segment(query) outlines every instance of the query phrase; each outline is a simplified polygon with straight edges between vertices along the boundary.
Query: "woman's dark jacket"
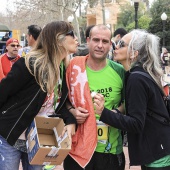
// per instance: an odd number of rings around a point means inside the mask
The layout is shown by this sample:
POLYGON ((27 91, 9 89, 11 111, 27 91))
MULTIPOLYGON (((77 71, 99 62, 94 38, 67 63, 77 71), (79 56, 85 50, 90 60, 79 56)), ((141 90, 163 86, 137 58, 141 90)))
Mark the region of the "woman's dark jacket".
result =
MULTIPOLYGON (((16 141, 19 137, 30 124, 38 113, 41 107, 45 100, 47 94, 41 90, 35 79, 33 75, 31 75, 27 68, 25 64, 25 59, 21 58, 14 64, 11 70, 8 74, 6 78, 3 79, 0 83, 0 135, 5 138, 10 145, 14 145, 16 141)), ((67 92, 68 90, 66 84, 65 75, 63 79, 62 90, 62 96, 59 105, 55 111, 55 113, 64 119, 65 124, 75 124, 76 120, 72 114, 67 110, 65 106, 65 102, 67 98, 67 92)))
POLYGON ((159 115, 169 119, 169 115, 167 111, 159 89, 157 85, 152 82, 153 81, 148 78, 138 74, 132 74, 129 72, 138 71, 145 71, 139 67, 134 67, 131 71, 126 73, 125 88, 125 96, 126 108, 127 116, 120 113, 114 113, 106 109, 104 109, 100 119, 102 121, 105 123, 128 132, 128 145, 130 161, 130 165, 144 165, 150 163, 163 157, 170 154, 170 125, 165 125, 160 122, 147 114, 148 110, 150 110, 159 115))

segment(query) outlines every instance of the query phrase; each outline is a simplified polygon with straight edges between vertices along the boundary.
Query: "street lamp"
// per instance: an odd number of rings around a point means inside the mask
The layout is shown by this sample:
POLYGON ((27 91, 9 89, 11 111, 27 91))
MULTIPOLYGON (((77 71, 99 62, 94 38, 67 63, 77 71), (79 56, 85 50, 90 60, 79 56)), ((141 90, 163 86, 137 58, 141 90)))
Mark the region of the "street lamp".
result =
POLYGON ((74 17, 73 16, 69 16, 67 19, 70 24, 73 22, 74 17))
POLYGON ((132 0, 134 1, 135 15, 135 29, 139 28, 138 27, 138 19, 137 15, 138 11, 139 3, 140 0, 132 0))
POLYGON ((167 19, 167 16, 165 12, 161 15, 161 17, 163 24, 163 47, 165 47, 165 23, 167 19))

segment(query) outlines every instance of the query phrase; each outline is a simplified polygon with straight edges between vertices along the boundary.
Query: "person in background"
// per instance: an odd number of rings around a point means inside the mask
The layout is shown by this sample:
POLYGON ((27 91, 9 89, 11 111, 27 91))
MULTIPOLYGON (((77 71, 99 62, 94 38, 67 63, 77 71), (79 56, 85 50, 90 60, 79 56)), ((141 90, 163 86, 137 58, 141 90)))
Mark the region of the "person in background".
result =
POLYGON ((127 31, 123 28, 119 28, 115 30, 113 36, 112 41, 113 41, 117 44, 122 37, 127 34, 127 31))
POLYGON ((168 55, 168 50, 166 48, 162 48, 162 52, 160 56, 161 56, 161 60, 162 64, 161 62, 164 73, 165 71, 165 67, 169 65, 170 61, 169 62, 170 59, 168 55))
POLYGON ((126 71, 125 80, 125 96, 126 116, 122 115, 119 111, 114 109, 111 111, 106 108, 100 103, 95 99, 94 104, 96 107, 96 113, 100 116, 100 120, 109 125, 119 129, 127 131, 128 137, 128 146, 130 161, 130 166, 141 165, 142 170, 170 170, 170 137, 169 133, 170 131, 170 127, 169 123, 170 117, 163 98, 163 90, 161 80, 163 73, 160 63, 160 59, 159 44, 160 38, 154 35, 143 30, 133 30, 122 38, 117 45, 114 54, 115 59, 121 63, 124 67, 126 71))
POLYGON ((124 99, 123 95, 124 79, 124 71, 123 66, 106 58, 111 46, 111 32, 107 26, 103 25, 95 25, 90 31, 89 37, 87 37, 87 42, 89 50, 89 54, 86 56, 75 57, 71 60, 66 72, 67 78, 67 83, 69 90, 69 98, 73 107, 72 106, 69 108, 71 113, 75 116, 78 126, 76 133, 73 137, 72 148, 70 153, 64 161, 64 170, 84 170, 82 169, 90 170, 124 170, 125 164, 125 157, 124 157, 122 140, 121 131, 113 127, 107 125, 99 120, 101 118, 95 113, 95 109, 92 102, 93 94, 91 98, 91 93, 98 93, 98 96, 104 96, 105 100, 105 104, 106 108, 110 110, 118 107, 122 103, 124 99))
POLYGON ((89 38, 90 33, 91 29, 96 25, 89 25, 86 29, 85 34, 86 40, 87 42, 87 38, 89 38))
POLYGON ((5 77, 6 77, 8 73, 11 69, 13 65, 20 57, 18 54, 18 50, 20 47, 19 41, 17 39, 11 38, 7 40, 6 45, 6 53, 2 54, 0 57, 0 81, 5 77))
POLYGON ((1 54, 5 53, 6 47, 6 42, 10 37, 9 36, 9 32, 6 32, 4 36, 2 38, 0 44, 0 48, 1 52, 0 50, 1 54))
POLYGON ((38 37, 42 30, 41 27, 40 27, 37 25, 31 25, 29 26, 28 27, 28 31, 26 37, 27 43, 28 43, 26 47, 24 47, 19 50, 19 54, 21 57, 25 57, 25 56, 30 50, 32 48, 36 45, 36 40, 37 42, 38 37))
POLYGON ((10 40, 9 33, 10 32, 5 32, 7 33, 3 36, 1 41, 7 41, 9 38, 10 40))
POLYGON ((112 46, 108 54, 107 58, 113 60, 114 60, 114 50, 116 45, 123 36, 127 34, 127 31, 123 28, 119 28, 115 30, 113 34, 112 41, 112 46))
POLYGON ((63 135, 67 131, 70 142, 72 141, 71 137, 75 132, 76 120, 66 107, 67 91, 68 91, 65 78, 65 70, 67 67, 69 61, 68 54, 76 52, 78 44, 77 38, 74 34, 72 25, 63 21, 50 22, 45 26, 40 34, 36 44, 32 51, 24 57, 22 57, 15 63, 5 79, 2 80, 0 84, 0 150, 0 167, 4 170, 11 170, 11 168, 15 170, 19 169, 20 159, 22 162, 23 170, 42 170, 42 166, 38 165, 30 165, 28 161, 27 149, 26 148, 25 131, 29 126, 37 114, 39 115, 49 116, 48 109, 50 107, 54 110, 50 112, 50 116, 58 116, 64 120, 66 126, 63 131, 63 135))

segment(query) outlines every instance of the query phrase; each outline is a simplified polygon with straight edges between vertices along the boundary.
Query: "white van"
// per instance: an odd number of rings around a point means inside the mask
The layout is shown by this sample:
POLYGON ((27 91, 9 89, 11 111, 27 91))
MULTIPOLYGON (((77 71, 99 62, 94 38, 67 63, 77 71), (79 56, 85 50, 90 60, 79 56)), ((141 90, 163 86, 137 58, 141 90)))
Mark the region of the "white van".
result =
POLYGON ((7 32, 0 32, 0 42, 2 38, 6 33, 7 32))

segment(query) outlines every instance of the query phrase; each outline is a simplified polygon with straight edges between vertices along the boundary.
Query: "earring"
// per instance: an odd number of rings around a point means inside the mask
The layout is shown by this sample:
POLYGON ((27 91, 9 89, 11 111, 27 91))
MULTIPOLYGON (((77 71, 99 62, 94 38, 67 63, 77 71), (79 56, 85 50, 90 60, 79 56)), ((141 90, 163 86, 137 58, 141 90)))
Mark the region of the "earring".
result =
POLYGON ((137 57, 133 56, 131 56, 130 59, 131 63, 136 60, 137 57))

